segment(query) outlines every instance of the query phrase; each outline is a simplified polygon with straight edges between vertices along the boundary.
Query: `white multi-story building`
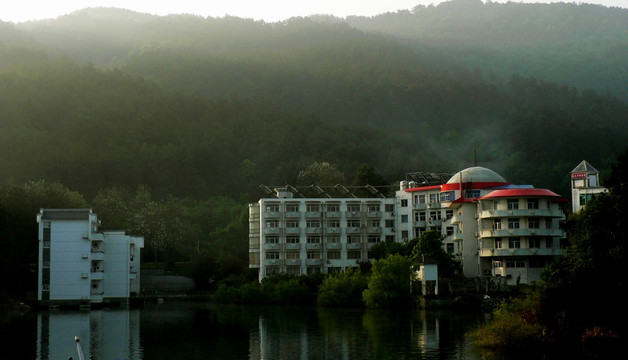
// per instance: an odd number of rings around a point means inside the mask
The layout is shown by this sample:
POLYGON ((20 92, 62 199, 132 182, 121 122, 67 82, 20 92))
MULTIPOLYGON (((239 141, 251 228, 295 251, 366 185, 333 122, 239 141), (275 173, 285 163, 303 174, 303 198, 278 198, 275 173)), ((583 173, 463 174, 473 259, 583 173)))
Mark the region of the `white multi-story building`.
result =
POLYGON ((381 241, 406 242, 429 230, 437 230, 444 235, 444 249, 451 253, 461 265, 466 277, 497 277, 509 284, 534 282, 539 279, 542 268, 554 257, 561 254, 560 241, 565 236, 558 223, 565 217, 558 203, 566 201, 558 195, 546 189, 537 189, 529 185, 512 185, 494 171, 481 167, 471 167, 453 175, 446 183, 417 185, 416 181, 402 181, 394 198, 295 198, 287 188, 276 189, 276 197, 261 199, 258 203, 250 204, 249 236, 250 268, 259 268, 259 279, 273 273, 306 274, 320 271, 327 272, 348 267, 370 259, 369 248, 381 241))
POLYGON ((572 203, 572 212, 579 212, 586 204, 590 200, 597 195, 601 193, 607 192, 607 189, 600 184, 600 180, 599 171, 585 160, 583 160, 578 166, 571 171, 570 175, 571 181, 572 203))
POLYGON ((140 252, 144 245, 144 238, 125 235, 124 231, 110 231, 98 232, 98 219, 91 209, 42 209, 37 216, 39 227, 38 299, 41 304, 55 305, 76 304, 87 305, 114 302, 127 302, 130 296, 140 294, 140 252))

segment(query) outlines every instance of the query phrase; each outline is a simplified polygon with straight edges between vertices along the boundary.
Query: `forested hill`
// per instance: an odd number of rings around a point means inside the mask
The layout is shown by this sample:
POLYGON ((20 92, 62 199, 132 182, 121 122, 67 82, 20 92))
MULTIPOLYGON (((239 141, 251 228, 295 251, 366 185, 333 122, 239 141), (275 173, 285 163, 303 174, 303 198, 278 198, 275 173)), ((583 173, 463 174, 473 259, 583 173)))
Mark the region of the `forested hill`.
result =
MULTIPOLYGON (((44 178, 58 181, 90 197, 105 187, 146 185, 157 195, 202 198, 216 194, 259 196, 256 185, 294 183, 298 172, 316 160, 335 163, 349 178, 364 162, 372 165, 391 182, 403 178, 404 173, 421 170, 453 172, 472 164, 475 151, 480 165, 494 169, 513 182, 548 187, 567 195, 567 173, 584 158, 604 170, 628 142, 628 110, 622 91, 626 92, 625 63, 611 62, 610 48, 626 59, 626 11, 590 6, 550 5, 546 8, 517 4, 497 5, 458 0, 436 6, 370 18, 335 19, 327 17, 297 18, 273 24, 231 17, 205 18, 184 15, 160 17, 116 9, 88 9, 52 20, 20 24, 0 24, 0 178, 21 181, 44 178), (492 12, 521 7, 526 14, 538 12, 540 20, 529 25, 530 33, 543 26, 570 23, 574 28, 547 42, 531 41, 520 48, 511 41, 467 41, 472 31, 456 31, 469 11, 492 12), (609 65, 594 86, 574 88, 581 74, 595 72, 598 65, 578 55, 573 61, 579 69, 573 70, 554 53, 568 44, 600 54, 609 65), (599 28, 584 36, 594 25, 588 24, 581 36, 567 36, 581 30, 558 9, 595 12, 599 28), (418 24, 403 34, 392 23, 427 22, 429 12, 441 17, 430 33, 418 24), (557 66, 562 73, 538 65, 557 66), (448 12, 450 29, 442 17, 448 12)), ((520 37, 526 22, 486 20, 494 33, 520 37)))

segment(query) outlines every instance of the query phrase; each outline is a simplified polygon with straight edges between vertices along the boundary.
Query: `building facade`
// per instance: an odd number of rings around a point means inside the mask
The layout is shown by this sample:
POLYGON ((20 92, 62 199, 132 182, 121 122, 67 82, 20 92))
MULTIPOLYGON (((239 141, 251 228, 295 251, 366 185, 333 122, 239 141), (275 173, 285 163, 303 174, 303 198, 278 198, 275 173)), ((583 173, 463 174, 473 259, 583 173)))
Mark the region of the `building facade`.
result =
POLYGON ((601 185, 599 171, 585 160, 583 160, 579 165, 570 172, 572 199, 572 212, 579 212, 586 204, 589 201, 597 195, 601 193, 607 192, 607 189, 601 185))
POLYGON ((42 305, 60 305, 73 304, 86 305, 116 302, 127 302, 131 296, 139 294, 140 288, 140 252, 144 245, 144 238, 125 235, 124 231, 98 231, 99 222, 96 215, 89 209, 42 209, 36 218, 39 226, 38 299, 42 305))
POLYGON ((481 167, 473 167, 460 171, 443 184, 418 186, 415 181, 401 181, 399 190, 391 198, 296 198, 285 188, 276 188, 276 196, 249 205, 249 239, 250 267, 259 269, 259 279, 274 273, 307 274, 314 272, 332 272, 370 260, 370 247, 381 241, 406 242, 430 230, 439 231, 444 237, 443 247, 460 263, 464 276, 494 278, 508 284, 531 283, 539 279, 542 268, 556 256, 563 254, 559 244, 564 235, 558 223, 565 217, 559 203, 566 201, 558 195, 546 189, 537 189, 529 185, 513 185, 491 170, 481 167))

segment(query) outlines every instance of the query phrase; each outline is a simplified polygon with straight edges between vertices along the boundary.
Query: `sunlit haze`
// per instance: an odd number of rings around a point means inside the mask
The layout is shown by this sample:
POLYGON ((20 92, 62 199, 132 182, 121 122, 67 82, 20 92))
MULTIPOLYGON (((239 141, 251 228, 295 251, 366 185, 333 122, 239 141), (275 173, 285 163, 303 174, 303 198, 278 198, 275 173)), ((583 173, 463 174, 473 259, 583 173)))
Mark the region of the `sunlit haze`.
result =
MULTIPOLYGON (((18 23, 31 20, 50 19, 82 9, 92 7, 114 7, 132 10, 156 15, 179 14, 193 14, 203 16, 221 17, 227 15, 266 21, 271 22, 283 20, 295 16, 306 16, 316 14, 329 14, 341 17, 352 15, 358 15, 371 16, 387 12, 392 12, 403 9, 411 9, 417 5, 439 4, 443 0, 299 0, 237 0, 207 1, 189 0, 167 1, 160 0, 144 1, 122 0, 23 0, 12 2, 5 1, 0 7, 0 17, 2 21, 18 23)), ((628 0, 587 0, 576 3, 589 3, 627 8, 628 0)), ((545 2, 558 2, 562 0, 521 0, 516 2, 532 3, 545 2)), ((493 2, 507 2, 507 0, 493 0, 493 2)), ((561 2, 571 2, 565 0, 561 2)))

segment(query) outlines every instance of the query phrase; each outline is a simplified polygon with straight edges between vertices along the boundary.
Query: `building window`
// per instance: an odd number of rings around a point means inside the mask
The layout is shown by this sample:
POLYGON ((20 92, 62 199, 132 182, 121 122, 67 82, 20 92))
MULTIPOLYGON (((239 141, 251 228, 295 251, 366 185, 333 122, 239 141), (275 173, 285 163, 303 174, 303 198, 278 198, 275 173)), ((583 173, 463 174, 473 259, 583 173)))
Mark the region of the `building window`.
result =
POLYGON ((287 221, 286 222, 286 228, 298 228, 299 226, 299 221, 297 220, 289 220, 287 221))
POLYGON ((269 244, 275 244, 279 243, 279 237, 277 236, 266 236, 266 243, 269 244))
POLYGON ((380 204, 368 204, 367 208, 368 210, 368 212, 379 212, 380 210, 380 204))
POLYGON ((452 243, 447 243, 446 246, 446 252, 452 254, 454 253, 454 244, 452 243))
POLYGON ((508 199, 507 202, 507 209, 510 210, 515 210, 519 209, 519 200, 517 199, 508 199))
POLYGON ((496 230, 500 230, 502 227, 501 223, 501 219, 494 219, 493 224, 493 229, 496 230))
POLYGON ((279 221, 277 220, 270 220, 266 221, 266 227, 269 228, 278 228, 279 226, 279 221))
POLYGON ((307 259, 319 259, 321 258, 321 254, 320 251, 308 251, 307 254, 307 259))
POLYGON ((347 254, 347 259, 361 259, 361 251, 348 251, 347 254))
POLYGON ((335 244, 340 243, 340 237, 338 236, 327 236, 326 238, 326 242, 329 244, 335 244))
POLYGON ((454 228, 452 226, 448 226, 447 228, 446 226, 446 236, 450 236, 454 234, 454 228))
POLYGON ((433 194, 429 194, 429 202, 432 203, 438 203, 439 201, 439 193, 431 193, 433 194))
POLYGON ((385 220, 385 226, 386 228, 390 228, 394 227, 394 220, 385 220))
POLYGON ((535 210, 539 208, 538 199, 527 199, 527 209, 531 210, 535 210))
POLYGON ((277 260, 281 257, 279 257, 279 252, 266 252, 266 259, 271 260, 277 260))
POLYGON ((551 229, 552 225, 552 219, 550 218, 546 218, 545 221, 545 228, 547 229, 551 229))
POLYGON ((291 244, 295 244, 300 243, 300 237, 298 236, 287 236, 286 239, 286 243, 291 244))
POLYGON ((360 212, 360 204, 348 204, 347 207, 347 211, 352 212, 360 212))
POLYGON ((385 211, 388 212, 394 212, 394 204, 385 204, 385 211))
POLYGON ((532 237, 528 239, 529 244, 529 248, 540 248, 540 241, 539 239, 535 237, 532 237))
POLYGON ((320 228, 320 221, 318 220, 308 220, 306 223, 307 228, 320 228))
POLYGON ((419 221, 424 222, 426 221, 426 212, 420 212, 419 215, 419 221))
POLYGON ((293 275, 297 276, 301 274, 301 270, 300 267, 287 267, 286 269, 286 273, 289 275, 293 275))
POLYGON ((406 199, 401 199, 400 203, 401 205, 401 207, 407 207, 408 205, 408 200, 406 199))
POLYGON ((328 251, 327 254, 327 259, 334 260, 342 259, 341 258, 341 252, 339 251, 328 251))
POLYGON ((509 218, 508 221, 508 228, 511 229, 517 229, 520 227, 519 224, 519 218, 509 218))
POLYGON ((496 249, 500 249, 503 248, 503 240, 500 238, 496 238, 495 241, 495 247, 496 249))
POLYGON ((395 236, 393 235, 386 235, 385 237, 385 241, 388 242, 394 242, 395 240, 395 236))
POLYGON ((351 235, 347 236, 347 243, 353 244, 362 242, 359 240, 361 240, 359 235, 351 235))
POLYGON ((307 243, 310 244, 320 244, 321 242, 321 237, 319 236, 308 236, 307 239, 307 243))
POLYGON ((475 189, 473 190, 466 190, 466 198, 476 198, 480 197, 480 190, 475 189))
POLYGON ((426 196, 425 194, 421 194, 419 195, 418 196, 418 204, 425 204, 426 202, 426 196))
POLYGON ((371 228, 379 228, 380 226, 380 221, 378 220, 370 220, 368 226, 371 228))
POLYGON ((407 223, 408 221, 408 215, 402 215, 401 218, 401 222, 403 223, 407 223))
POLYGON ((307 204, 306 209, 307 212, 320 212, 320 205, 318 204, 307 204))
POLYGON ((327 223, 327 227, 332 228, 339 228, 340 226, 340 221, 338 220, 328 220, 327 223))
POLYGON ((536 218, 529 218, 528 221, 528 228, 533 229, 538 229, 539 227, 539 220, 536 218))
POLYGON ((266 211, 269 212, 279 212, 279 205, 277 204, 266 204, 266 211))
POLYGON ((340 207, 339 204, 327 204, 326 207, 326 211, 329 212, 338 212, 340 211, 340 207))
POLYGON ((300 259, 300 254, 301 253, 292 251, 293 252, 286 252, 286 259, 295 260, 300 259))
POLYGON ((350 228, 359 228, 361 225, 361 221, 359 220, 347 220, 347 227, 350 228))
POLYGON ((451 219, 453 216, 453 210, 446 210, 446 219, 451 219))
POLYGON ((449 192, 444 192, 440 194, 440 201, 443 202, 450 202, 454 200, 454 191, 447 191, 449 192))
POLYGON ((380 241, 380 236, 368 236, 367 240, 369 244, 370 243, 379 243, 380 241))
POLYGON ((402 240, 404 241, 408 241, 408 232, 407 230, 403 230, 402 233, 402 240))
POLYGON ((509 248, 519 248, 521 247, 520 240, 519 238, 509 238, 509 248))
POLYGON ((299 212, 299 205, 297 204, 286 204, 286 212, 299 212))

